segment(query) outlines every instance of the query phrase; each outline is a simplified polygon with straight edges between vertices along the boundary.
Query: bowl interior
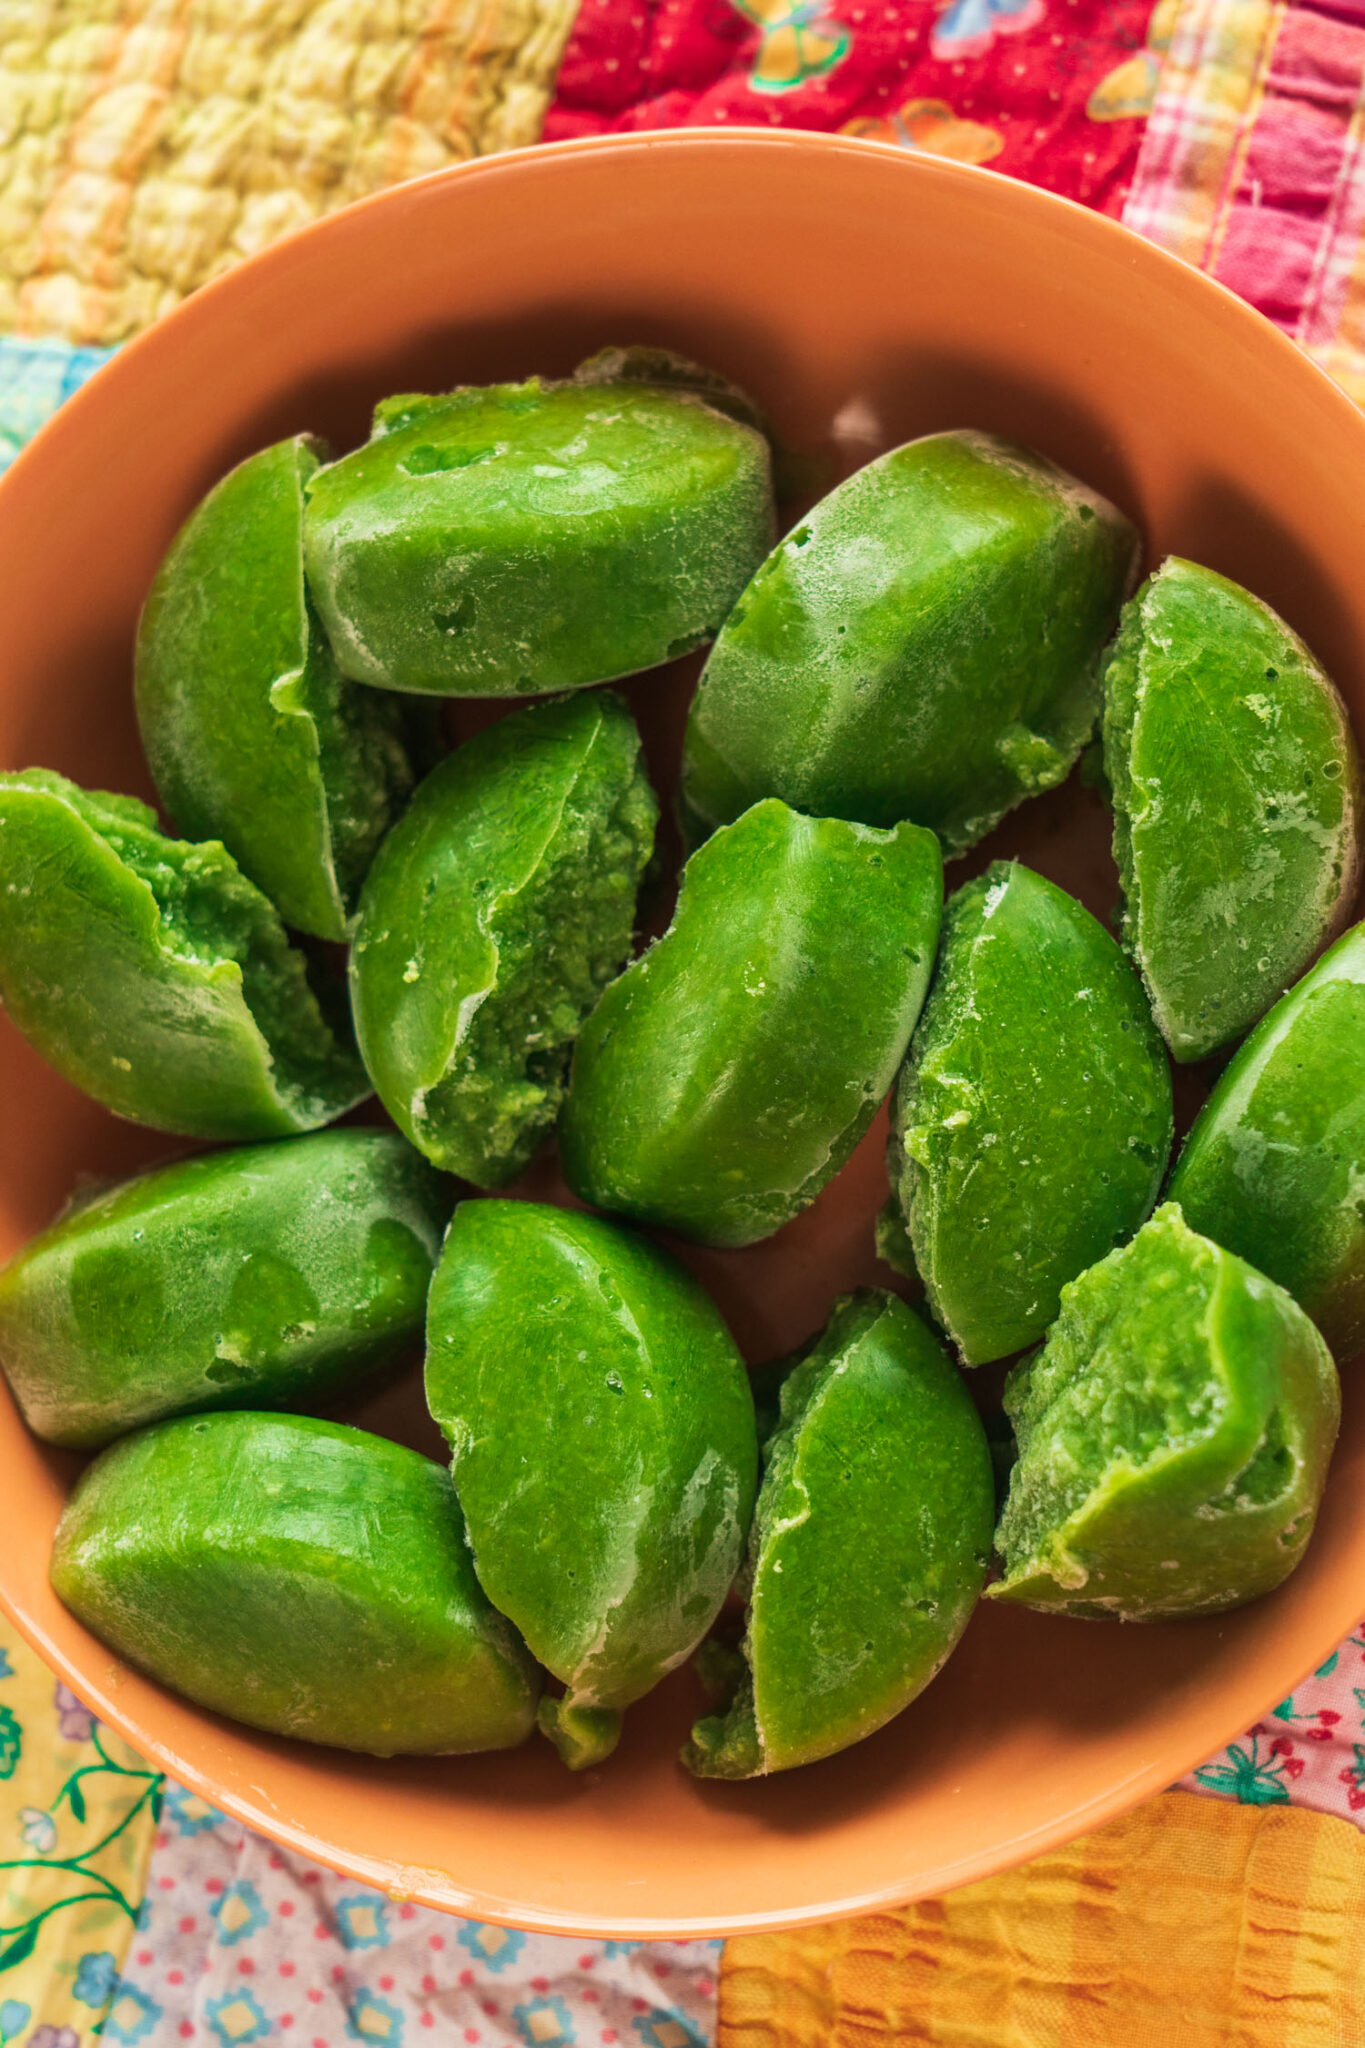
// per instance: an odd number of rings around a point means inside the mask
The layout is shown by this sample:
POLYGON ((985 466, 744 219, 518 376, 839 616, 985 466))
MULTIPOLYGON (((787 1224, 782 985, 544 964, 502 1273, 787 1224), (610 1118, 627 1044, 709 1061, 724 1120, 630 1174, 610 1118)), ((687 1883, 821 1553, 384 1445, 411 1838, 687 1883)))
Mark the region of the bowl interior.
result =
MULTIPOLYGON (((1006 179, 837 137, 689 132, 561 146, 479 163, 381 195, 266 253, 193 298, 77 394, 0 487, 0 759, 54 766, 89 784, 149 794, 130 709, 130 642, 139 602, 166 541, 198 495, 235 460, 280 435, 311 428, 344 447, 364 437, 371 402, 387 392, 562 370, 609 341, 662 343, 726 370, 761 398, 807 497, 905 437, 970 424, 1031 442, 1117 499, 1144 527, 1152 557, 1183 552, 1247 582, 1302 632, 1336 676, 1365 732, 1365 420, 1281 335, 1224 292, 1100 218, 1006 179)), ((204 1715, 134 1675, 63 1612, 45 1582, 49 1540, 74 1464, 33 1444, 0 1393, 0 1603, 75 1689, 143 1751, 254 1826, 394 1894, 547 1931, 715 1933, 813 1918, 943 1889, 1037 1852, 1160 1788, 1270 1707, 1354 1624, 1365 1585, 1365 1411, 1348 1378, 1344 1429, 1318 1532, 1303 1567, 1282 1593, 1232 1617, 1133 1629, 984 1609, 931 1691, 871 1742, 813 1769, 753 1786, 695 1785, 674 1760, 700 1699, 685 1672, 631 1714, 621 1751, 608 1767, 571 1779, 542 1743, 509 1758, 379 1763, 275 1741, 204 1715)), ((848 1285, 890 1279, 871 1256, 871 1219, 885 1192, 882 1121, 809 1214, 749 1253, 691 1253, 755 1362, 807 1336, 848 1285)), ((47 1222, 79 1177, 121 1174, 178 1148, 111 1119, 60 1082, 1 1021, 0 1255, 47 1222)), ((1001 852, 1018 853, 1108 915, 1117 892, 1103 807, 1074 783, 1009 821, 949 882, 1001 852)), ((670 780, 695 663, 630 686, 660 782, 670 780)), ((350 1414, 434 1450, 414 1365, 403 1379, 350 1414)), ((542 1165, 524 1191, 556 1193, 553 1164, 542 1165)))

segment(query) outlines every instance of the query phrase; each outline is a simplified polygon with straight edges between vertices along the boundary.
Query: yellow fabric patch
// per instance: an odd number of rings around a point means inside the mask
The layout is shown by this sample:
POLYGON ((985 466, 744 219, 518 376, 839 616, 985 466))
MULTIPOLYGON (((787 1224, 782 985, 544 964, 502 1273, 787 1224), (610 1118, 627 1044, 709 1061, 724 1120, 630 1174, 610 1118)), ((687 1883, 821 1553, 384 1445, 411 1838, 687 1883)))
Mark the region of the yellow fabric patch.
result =
POLYGON ((1365 1836, 1337 1817, 1282 1807, 1254 1808, 1169 1793, 1085 1839, 1012 1872, 903 1909, 799 1932, 737 1938, 726 1946, 721 1977, 718 2048, 891 2048, 891 2044, 950 2044, 954 2048, 1238 2048, 1339 2048, 1365 2040, 1365 1836))
POLYGON ((46 2025, 58 2033, 69 2028, 84 2048, 105 2018, 130 1946, 152 1848, 162 1780, 117 1737, 98 1726, 13 1632, 0 1626, 0 2038, 10 2041, 46 2025))
POLYGON ((840 132, 958 161, 985 164, 1000 154, 1004 146, 1002 134, 986 125, 958 117, 948 103, 932 98, 913 98, 903 102, 895 112, 885 116, 855 119, 845 124, 840 132))
POLYGON ((90 343, 115 343, 140 330, 196 286, 317 215, 391 184, 469 157, 537 140, 577 0, 0 0, 0 329, 90 343))
POLYGON ((1089 119, 1100 122, 1131 118, 1146 118, 1151 112, 1161 80, 1163 64, 1169 51, 1181 0, 1158 0, 1150 19, 1145 49, 1115 66, 1091 93, 1086 109, 1089 119))

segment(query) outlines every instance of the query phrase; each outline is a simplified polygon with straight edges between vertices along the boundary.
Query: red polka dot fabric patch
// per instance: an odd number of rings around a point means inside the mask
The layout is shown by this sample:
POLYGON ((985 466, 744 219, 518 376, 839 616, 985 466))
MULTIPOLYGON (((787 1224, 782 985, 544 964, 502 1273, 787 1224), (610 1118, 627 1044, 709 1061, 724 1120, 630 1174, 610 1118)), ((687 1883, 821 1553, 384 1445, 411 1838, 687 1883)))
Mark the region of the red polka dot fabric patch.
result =
POLYGON ((1142 126, 1156 82, 1159 52, 1148 42, 1152 0, 791 0, 582 0, 545 125, 546 140, 601 132, 712 124, 772 125, 846 132, 1005 171, 1111 213, 1120 212, 1133 173, 1142 126))

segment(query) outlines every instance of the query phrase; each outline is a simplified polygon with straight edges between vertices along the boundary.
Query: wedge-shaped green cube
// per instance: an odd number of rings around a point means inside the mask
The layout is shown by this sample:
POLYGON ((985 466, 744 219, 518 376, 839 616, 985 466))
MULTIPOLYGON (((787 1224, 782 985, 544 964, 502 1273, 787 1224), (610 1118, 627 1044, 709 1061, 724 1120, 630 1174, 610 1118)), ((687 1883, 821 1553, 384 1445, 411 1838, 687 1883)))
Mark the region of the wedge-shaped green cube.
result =
POLYGON ((1365 925, 1357 925, 1336 944, 1258 1025, 1224 1070, 1180 1153, 1169 1191, 1191 1226, 1253 1264, 1283 1286, 1317 1324, 1335 1357, 1344 1362, 1365 1346, 1365 925))
POLYGON ((371 1092, 353 1045, 341 990, 311 977, 303 955, 290 945, 276 911, 220 844, 167 838, 147 806, 129 797, 84 791, 57 774, 33 768, 0 776, 0 997, 15 1026, 60 1074, 118 1115, 155 1128, 207 1139, 244 1140, 299 1133, 331 1121, 371 1092))
POLYGON ((489 1606, 477 1582, 448 1475, 440 1466, 386 1439, 319 1419, 238 1412, 159 1423, 106 1449, 79 1481, 55 1535, 51 1577, 59 1597, 92 1633, 136 1668, 202 1706, 268 1732, 376 1755, 460 1753, 510 1747, 524 1740, 533 1723, 540 1676, 512 1626, 489 1606))
POLYGON ((47 1442, 96 1448, 135 1428, 179 1413, 222 1408, 284 1408, 335 1399, 421 1336, 429 1279, 456 1191, 394 1132, 344 1128, 266 1145, 230 1148, 149 1172, 77 1203, 0 1270, 0 1363, 29 1426, 47 1442))
POLYGON ((1114 803, 1114 847, 1124 887, 1123 937, 1145 978, 1157 1022, 1177 1061, 1201 1060, 1243 1036, 1291 984, 1350 910, 1360 872, 1361 765, 1345 707, 1331 681, 1303 642, 1260 599, 1211 570, 1171 556, 1128 605, 1105 668, 1104 761, 1114 803))
POLYGON ((319 444, 299 435, 247 458, 210 491, 177 534, 155 578, 139 624, 135 675, 137 712, 142 739, 159 795, 181 831, 195 838, 218 838, 291 926, 326 939, 344 940, 360 884, 380 840, 413 784, 396 702, 343 679, 305 591, 302 538, 305 485, 319 467, 319 444))
POLYGON ((997 1536, 1005 1574, 988 1589, 991 1598, 1091 1618, 1108 1616, 1137 1621, 1224 1612, 1274 1589, 1294 1570, 1310 1539, 1337 1432, 1341 1396, 1333 1360, 1313 1324, 1282 1287, 1188 1227, 1177 1204, 1168 1203, 1136 1236, 1064 1290, 1061 1313, 1043 1349, 1010 1374, 1004 1399, 1020 1446, 997 1536))
POLYGON ((382 1100, 402 1130, 436 1164, 485 1188, 501 1187, 524 1167, 556 1121, 571 1048, 583 1019, 629 952, 640 879, 652 849, 657 806, 643 768, 637 729, 622 701, 608 692, 519 709, 454 752, 423 782, 404 817, 385 841, 365 886, 351 957, 352 1002, 360 1048, 382 1100))
POLYGON ((770 799, 712 837, 686 864, 676 915, 666 935, 609 986, 579 1037, 559 1139, 564 1173, 577 1194, 598 1206, 718 1245, 740 1246, 768 1236, 810 1203, 848 1158, 893 1083, 929 983, 942 908, 941 858, 933 834, 909 824, 884 831, 831 818, 808 818, 770 799))
MULTIPOLYGON (((890 1160, 895 1218, 904 1223, 935 1316, 970 1366, 998 1359, 1038 1341, 1056 1316, 1062 1287, 1129 1236, 1147 1216, 1159 1191, 1173 1137, 1170 1066, 1136 972, 1115 941, 1073 897, 1019 863, 998 863, 950 897, 936 976, 898 1084, 890 1160)), ((884 1255, 900 1263, 883 1234, 884 1255)))
POLYGON ((370 442, 313 477, 304 529, 308 582, 344 674, 381 688, 489 698, 570 689, 648 669, 711 639, 771 542, 774 528, 768 444, 761 432, 727 410, 727 390, 684 389, 661 357, 657 382, 642 381, 634 357, 626 375, 603 378, 600 362, 570 380, 463 388, 447 394, 397 397, 379 406, 370 442))
POLYGON ((690 1654, 716 1617, 741 1559, 753 1504, 757 1458, 753 1403, 738 1350, 708 1295, 679 1264, 635 1234, 572 1210, 486 1199, 458 1206, 433 1282, 428 1315, 427 1400, 451 1446, 453 1483, 465 1514, 479 1578, 491 1601, 514 1621, 538 1659, 567 1689, 542 1707, 542 1726, 575 1769, 600 1760, 616 1745, 622 1712, 690 1654))
POLYGON ((761 564, 716 641, 691 708, 683 764, 683 813, 694 840, 736 817, 760 798, 777 796, 801 810, 886 826, 908 819, 935 830, 950 856, 970 846, 1022 799, 1060 783, 1074 763, 1100 712, 1097 664, 1137 572, 1138 536, 1113 504, 1043 458, 984 433, 954 432, 925 436, 872 461, 823 499, 761 564))
POLYGON ((749 1609, 741 1656, 729 1671, 731 1696, 722 1711, 697 1723, 683 1760, 700 1777, 747 1778, 816 1761, 870 1735, 904 1709, 940 1670, 965 1628, 985 1581, 994 1515, 993 1467, 982 1424, 958 1374, 918 1316, 897 1298, 868 1290, 839 1302, 823 1335, 781 1386, 781 1421, 766 1445, 764 1473, 749 1546, 749 1609))

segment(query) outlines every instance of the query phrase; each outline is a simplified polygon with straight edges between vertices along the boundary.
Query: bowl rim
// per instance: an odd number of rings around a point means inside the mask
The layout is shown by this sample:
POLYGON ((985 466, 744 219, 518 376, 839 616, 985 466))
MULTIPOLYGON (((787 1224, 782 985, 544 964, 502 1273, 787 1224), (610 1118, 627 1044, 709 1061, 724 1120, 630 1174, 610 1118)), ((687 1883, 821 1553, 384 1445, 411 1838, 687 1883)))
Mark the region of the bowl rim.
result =
MULTIPOLYGON (((1005 1848, 986 1846, 940 1868, 929 1882, 891 1880, 820 1904, 707 1917, 664 1916, 604 1917, 483 1898, 442 1872, 418 1870, 346 1850, 248 1796, 216 1785, 212 1774, 143 1726, 138 1713, 120 1705, 115 1687, 127 1665, 96 1644, 114 1687, 82 1668, 9 1593, 0 1575, 0 1609, 46 1666, 134 1750, 212 1805, 261 1835, 343 1877, 377 1889, 388 1898, 527 1932, 585 1939, 692 1940, 801 1927, 903 1906, 1010 1870, 1119 1818, 1158 1793, 1264 1716, 1336 1648, 1361 1617, 1357 1604, 1325 1636, 1314 1658, 1259 1698, 1189 1759, 1160 1756, 1137 1766, 1102 1792, 1014 1838, 1005 1848)), ((1140 262, 1178 294, 1200 298, 1231 330, 1256 331, 1258 347, 1276 353, 1290 375, 1317 385, 1319 398, 1359 435, 1362 412, 1321 365, 1264 315, 1220 282, 1105 213, 990 168, 905 150, 898 145, 825 131, 738 124, 603 134, 529 145, 461 162, 385 187, 293 230, 202 286, 125 343, 42 425, 0 478, 0 497, 8 502, 59 437, 84 434, 87 414, 111 378, 140 373, 142 358, 174 343, 178 325, 215 317, 219 293, 237 291, 241 275, 288 265, 305 239, 335 233, 357 214, 402 204, 410 193, 449 184, 518 174, 588 156, 634 157, 644 153, 750 148, 895 161, 901 174, 930 191, 966 181, 990 181, 1004 204, 1041 217, 1064 216, 1075 233, 1129 253, 1130 269, 1140 262)))
POLYGON ((118 366, 160 346, 167 328, 212 311, 221 292, 236 290, 239 277, 288 263, 299 246, 364 213, 393 205, 397 196, 467 180, 517 173, 534 163, 550 165, 583 157, 759 145, 770 149, 867 158, 896 163, 904 173, 927 183, 989 185, 1010 195, 1007 202, 1046 216, 1061 211, 1076 231, 1116 248, 1138 249, 1175 286, 1220 307, 1225 321, 1259 332, 1261 346, 1268 346, 1318 386, 1318 394, 1358 426, 1362 411, 1321 364, 1264 314, 1219 280, 1109 215, 1067 196, 991 168, 832 131, 729 124, 604 133, 531 144, 468 159, 386 186, 298 226, 199 286, 133 336, 111 346, 112 354, 47 418, 0 476, 0 490, 10 495, 10 478, 26 479, 32 453, 82 421, 95 379, 118 373, 118 366))

